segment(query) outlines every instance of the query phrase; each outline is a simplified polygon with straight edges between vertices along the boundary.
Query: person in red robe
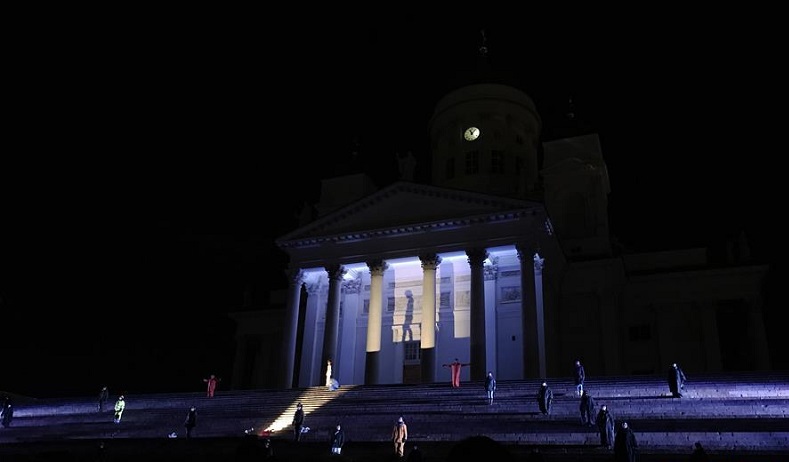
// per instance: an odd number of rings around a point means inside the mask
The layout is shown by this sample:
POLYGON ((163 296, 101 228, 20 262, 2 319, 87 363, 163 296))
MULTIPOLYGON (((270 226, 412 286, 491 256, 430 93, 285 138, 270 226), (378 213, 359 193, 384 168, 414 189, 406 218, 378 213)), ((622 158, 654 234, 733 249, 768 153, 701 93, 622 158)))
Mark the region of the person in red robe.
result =
POLYGON ((451 376, 451 383, 453 388, 460 388, 460 378, 461 370, 463 366, 470 366, 470 363, 461 363, 456 357, 453 362, 449 364, 443 364, 442 367, 446 367, 450 368, 451 376))
POLYGON ((207 385, 207 397, 214 397, 215 392, 218 382, 222 380, 214 375, 215 374, 211 374, 209 378, 203 380, 207 385))

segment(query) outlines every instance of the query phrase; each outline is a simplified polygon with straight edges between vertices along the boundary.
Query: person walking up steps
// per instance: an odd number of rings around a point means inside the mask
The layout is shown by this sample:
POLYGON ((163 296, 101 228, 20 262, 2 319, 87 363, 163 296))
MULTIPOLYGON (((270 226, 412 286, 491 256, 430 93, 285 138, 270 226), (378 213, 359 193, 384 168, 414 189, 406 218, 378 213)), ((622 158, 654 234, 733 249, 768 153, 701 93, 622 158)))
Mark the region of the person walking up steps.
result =
POLYGON ((538 392, 538 402, 540 411, 544 415, 549 415, 551 411, 552 406, 553 396, 552 390, 548 387, 547 382, 543 382, 538 392))
POLYGON ((121 420, 126 404, 124 395, 120 395, 116 401, 114 407, 114 423, 119 424, 121 420))
POLYGON ((497 387, 496 380, 493 375, 492 371, 489 371, 486 377, 485 382, 485 388, 487 396, 488 405, 492 405, 494 400, 494 395, 497 387))
POLYGON ((584 367, 581 363, 580 360, 576 360, 574 367, 574 382, 576 389, 576 395, 580 397, 582 395, 585 379, 585 371, 584 367))
POLYGON ((407 425, 405 423, 401 415, 396 423, 393 428, 392 433, 392 439, 394 446, 395 453, 398 457, 402 458, 404 455, 404 451, 405 445, 408 435, 407 425))

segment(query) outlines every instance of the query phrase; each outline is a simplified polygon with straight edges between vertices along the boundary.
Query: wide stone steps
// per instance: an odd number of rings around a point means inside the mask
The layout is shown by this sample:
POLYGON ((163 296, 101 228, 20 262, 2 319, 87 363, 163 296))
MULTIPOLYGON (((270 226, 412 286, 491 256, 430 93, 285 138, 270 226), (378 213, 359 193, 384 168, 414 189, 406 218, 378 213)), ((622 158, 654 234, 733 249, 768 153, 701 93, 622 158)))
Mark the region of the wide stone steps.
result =
MULTIPOLYGON (((342 386, 334 392, 322 387, 279 390, 221 391, 212 399, 203 393, 126 394, 127 406, 121 424, 112 424, 112 399, 103 413, 97 413, 95 398, 33 400, 17 404, 12 428, 0 429, 0 443, 87 439, 166 438, 172 431, 183 437, 183 420, 190 405, 199 410, 195 438, 224 438, 244 435, 244 430, 252 428, 258 435, 269 429, 273 439, 289 440, 292 436, 290 422, 297 403, 303 403, 310 432, 304 435, 304 443, 324 443, 336 423, 342 423, 349 441, 360 443, 388 442, 393 423, 400 415, 406 419, 411 442, 454 442, 469 436, 485 435, 505 444, 537 446, 545 448, 596 448, 599 438, 596 429, 580 425, 579 398, 573 395, 574 387, 567 379, 549 380, 555 398, 551 416, 538 413, 536 395, 541 380, 499 381, 494 405, 487 405, 482 382, 466 382, 458 389, 447 384, 342 386)), ((702 441, 709 451, 789 451, 789 374, 767 374, 713 375, 691 378, 683 398, 671 398, 662 377, 614 377, 587 381, 585 386, 599 406, 606 403, 618 422, 626 420, 635 431, 642 451, 687 453, 694 441, 702 441)))

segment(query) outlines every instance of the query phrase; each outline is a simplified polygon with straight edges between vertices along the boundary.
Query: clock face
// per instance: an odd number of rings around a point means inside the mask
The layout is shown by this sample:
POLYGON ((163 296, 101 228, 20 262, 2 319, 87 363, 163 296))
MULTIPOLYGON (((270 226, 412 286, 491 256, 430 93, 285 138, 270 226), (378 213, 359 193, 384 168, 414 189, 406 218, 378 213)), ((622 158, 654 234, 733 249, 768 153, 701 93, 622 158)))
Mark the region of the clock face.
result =
POLYGON ((472 141, 477 139, 478 138, 480 134, 480 130, 478 128, 474 127, 470 127, 465 130, 464 135, 464 139, 468 141, 472 141))

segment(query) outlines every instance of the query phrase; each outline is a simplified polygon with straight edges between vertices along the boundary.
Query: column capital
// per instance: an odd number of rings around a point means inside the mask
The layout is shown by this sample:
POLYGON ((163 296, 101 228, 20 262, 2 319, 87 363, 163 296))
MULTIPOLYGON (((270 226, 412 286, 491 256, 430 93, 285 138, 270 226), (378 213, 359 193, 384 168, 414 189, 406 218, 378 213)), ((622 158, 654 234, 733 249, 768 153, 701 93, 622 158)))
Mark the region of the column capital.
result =
POLYGON ((534 253, 539 252, 540 248, 532 243, 520 242, 515 245, 516 251, 518 258, 522 260, 526 258, 533 258, 534 253))
POLYGON ((441 257, 436 254, 427 254, 421 255, 419 257, 421 264, 423 270, 435 270, 440 265, 441 261, 441 257))
POLYGON ((287 271, 287 277, 289 282, 291 286, 298 286, 305 282, 305 275, 304 271, 300 268, 292 268, 287 271))
POLYGON ((388 264, 383 260, 374 260, 366 262, 366 263, 370 271, 372 276, 382 276, 384 272, 388 269, 388 264))
POLYGON ((341 280, 347 271, 347 269, 341 265, 333 265, 326 267, 327 273, 330 280, 337 281, 341 280))
POLYGON ((482 248, 474 248, 465 251, 468 258, 468 263, 473 267, 479 266, 483 265, 485 259, 487 259, 489 255, 486 249, 482 248))

